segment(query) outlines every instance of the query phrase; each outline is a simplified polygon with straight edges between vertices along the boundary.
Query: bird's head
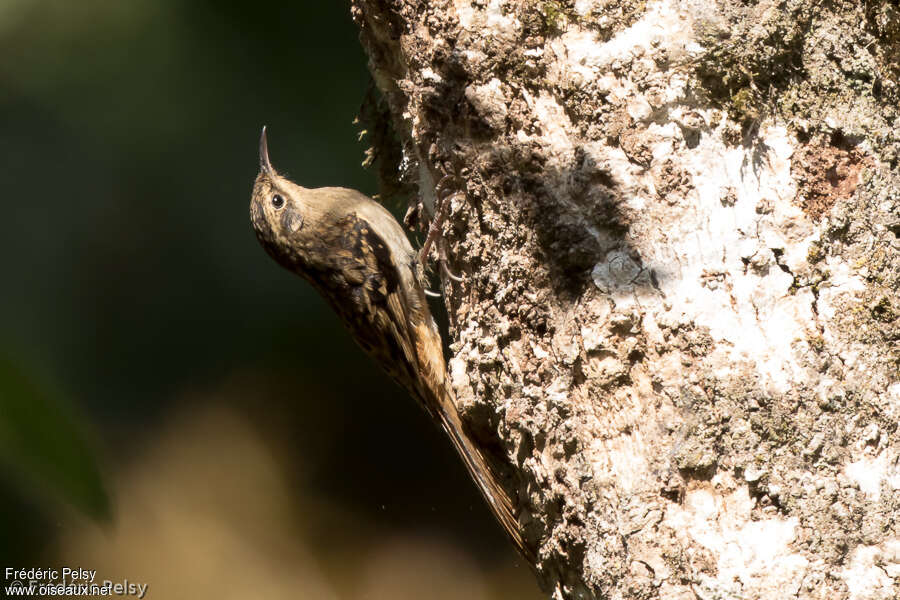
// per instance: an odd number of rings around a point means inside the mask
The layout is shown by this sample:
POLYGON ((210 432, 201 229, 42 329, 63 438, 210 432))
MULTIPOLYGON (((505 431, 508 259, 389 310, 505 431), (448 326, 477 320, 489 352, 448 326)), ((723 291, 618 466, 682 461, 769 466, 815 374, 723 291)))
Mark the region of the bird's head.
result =
POLYGON ((285 267, 294 270, 303 259, 303 255, 315 231, 317 221, 322 218, 325 207, 317 206, 315 191, 300 186, 277 173, 270 161, 267 143, 266 127, 263 127, 259 145, 259 158, 260 170, 253 187, 250 207, 251 221, 258 240, 268 253, 285 267))

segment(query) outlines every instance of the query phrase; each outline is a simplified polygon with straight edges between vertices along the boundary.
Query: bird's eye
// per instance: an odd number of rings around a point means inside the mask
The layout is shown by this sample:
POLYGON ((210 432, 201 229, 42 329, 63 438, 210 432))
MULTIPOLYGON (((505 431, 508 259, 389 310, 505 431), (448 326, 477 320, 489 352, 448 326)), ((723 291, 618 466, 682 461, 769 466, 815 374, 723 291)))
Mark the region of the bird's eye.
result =
POLYGON ((272 197, 271 201, 274 208, 279 209, 283 207, 285 203, 284 199, 280 194, 276 194, 272 197))

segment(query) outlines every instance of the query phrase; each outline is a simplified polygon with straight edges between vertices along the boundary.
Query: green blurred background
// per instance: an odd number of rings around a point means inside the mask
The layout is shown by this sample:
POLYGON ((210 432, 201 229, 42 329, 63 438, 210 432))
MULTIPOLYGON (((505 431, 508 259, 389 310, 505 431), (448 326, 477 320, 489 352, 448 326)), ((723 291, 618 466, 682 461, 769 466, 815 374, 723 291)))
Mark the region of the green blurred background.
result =
POLYGON ((306 186, 340 185, 376 193, 374 176, 360 167, 366 147, 352 122, 371 83, 346 2, 229 2, 158 0, 0 0, 0 191, 2 198, 0 332, 0 567, 67 565, 99 570, 98 576, 150 583, 150 598, 326 597, 343 598, 540 598, 529 570, 519 562, 444 439, 413 402, 367 361, 325 305, 304 282, 276 266, 258 246, 248 223, 249 193, 256 171, 259 128, 267 123, 273 163, 306 186))

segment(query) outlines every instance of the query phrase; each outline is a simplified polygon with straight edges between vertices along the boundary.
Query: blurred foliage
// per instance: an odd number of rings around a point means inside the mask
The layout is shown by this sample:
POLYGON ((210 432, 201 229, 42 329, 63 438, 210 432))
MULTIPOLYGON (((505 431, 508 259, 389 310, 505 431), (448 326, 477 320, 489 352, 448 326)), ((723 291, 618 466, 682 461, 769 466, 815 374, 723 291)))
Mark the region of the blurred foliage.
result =
POLYGON ((35 379, 26 374, 12 359, 0 352, 0 463, 18 476, 33 480, 34 484, 47 488, 56 496, 71 503, 92 517, 103 520, 109 517, 109 503, 94 456, 70 407, 52 392, 36 383, 35 379))
POLYGON ((342 184, 373 192, 371 177, 357 166, 364 155, 352 124, 369 77, 346 7, 340 3, 160 1, 39 0, 11 3, 0 14, 0 147, 6 159, 0 168, 5 213, 12 230, 0 240, 0 259, 8 285, 0 301, 0 331, 47 361, 49 368, 100 416, 131 418, 133 411, 164 412, 160 397, 188 382, 214 378, 249 360, 260 360, 294 345, 293 333, 304 312, 321 307, 317 298, 267 260, 254 241, 247 216, 249 192, 257 167, 256 149, 260 125, 269 124, 274 164, 308 185, 342 184))

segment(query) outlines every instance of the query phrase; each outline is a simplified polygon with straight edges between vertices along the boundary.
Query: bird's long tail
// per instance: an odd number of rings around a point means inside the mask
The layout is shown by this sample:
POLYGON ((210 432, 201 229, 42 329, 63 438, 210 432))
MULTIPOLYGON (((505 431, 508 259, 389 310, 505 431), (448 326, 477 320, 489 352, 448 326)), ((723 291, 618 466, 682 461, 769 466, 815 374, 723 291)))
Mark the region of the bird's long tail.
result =
POLYGON ((454 393, 447 380, 446 365, 444 361, 440 336, 434 322, 430 318, 418 325, 415 335, 417 358, 417 375, 418 389, 411 390, 419 399, 423 406, 440 425, 446 433, 494 515, 529 566, 535 567, 535 556, 525 543, 516 515, 515 505, 509 493, 500 483, 500 479, 479 448, 466 432, 457 408, 454 393))
POLYGON ((531 565, 535 564, 534 554, 525 543, 516 516, 514 505, 508 491, 502 485, 494 470, 490 466, 482 453, 465 431, 451 392, 445 387, 446 399, 441 404, 442 414, 439 415, 441 424, 485 500, 515 546, 525 560, 531 565))

